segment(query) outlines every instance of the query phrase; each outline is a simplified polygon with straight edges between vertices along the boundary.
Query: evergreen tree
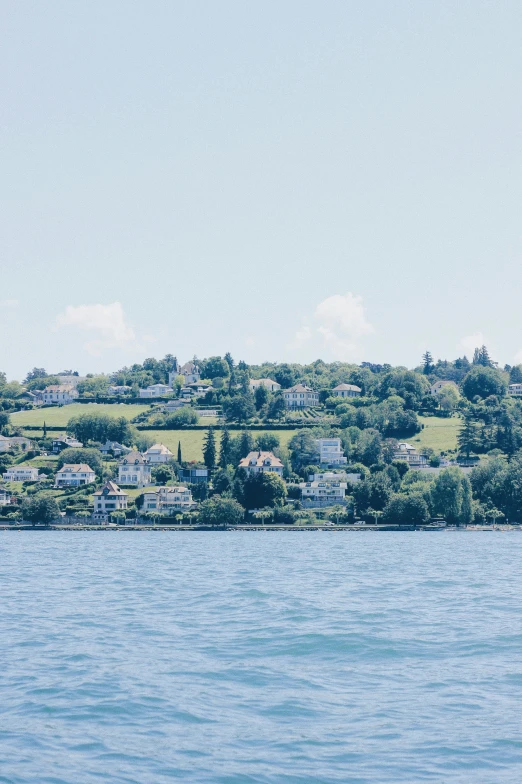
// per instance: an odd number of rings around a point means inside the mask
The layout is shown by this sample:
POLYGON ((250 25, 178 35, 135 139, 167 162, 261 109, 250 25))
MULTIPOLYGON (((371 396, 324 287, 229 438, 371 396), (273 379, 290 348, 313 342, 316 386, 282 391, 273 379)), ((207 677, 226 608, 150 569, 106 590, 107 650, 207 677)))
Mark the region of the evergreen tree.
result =
POLYGON ((227 352, 224 358, 227 363, 229 367, 231 373, 234 367, 234 361, 230 352, 227 352))
POLYGON ((475 365, 481 365, 484 367, 494 367, 496 363, 493 362, 490 357, 486 346, 483 344, 480 348, 476 348, 474 352, 473 363, 475 365))
POLYGON ((43 429, 43 438, 47 438, 47 428, 46 423, 44 420, 43 429))
POLYGON ((422 355, 423 369, 423 373, 426 375, 434 371, 434 364, 433 357, 429 351, 427 351, 422 355))
POLYGON ((182 442, 178 441, 177 457, 177 461, 181 466, 182 460, 182 456, 181 443, 182 442))
POLYGON ((469 417, 466 417, 457 437, 458 446, 460 451, 465 453, 466 457, 469 458, 471 452, 481 447, 480 446, 480 435, 478 423, 469 417))
POLYGON ((216 448, 215 437, 214 432, 211 426, 206 433, 203 449, 203 453, 205 466, 209 469, 213 469, 216 464, 216 448))
POLYGON ((222 433, 220 448, 219 463, 220 467, 225 468, 232 462, 232 447, 230 434, 229 429, 225 427, 222 433))

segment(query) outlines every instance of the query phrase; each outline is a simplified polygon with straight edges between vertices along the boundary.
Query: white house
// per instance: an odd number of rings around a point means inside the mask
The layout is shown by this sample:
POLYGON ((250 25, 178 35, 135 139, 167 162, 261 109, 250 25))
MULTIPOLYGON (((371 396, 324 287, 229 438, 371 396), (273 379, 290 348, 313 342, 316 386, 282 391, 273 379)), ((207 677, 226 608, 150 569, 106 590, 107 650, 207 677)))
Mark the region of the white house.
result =
POLYGON ((165 486, 153 491, 144 492, 143 511, 156 511, 160 513, 167 513, 173 511, 189 511, 197 506, 192 497, 191 491, 186 486, 165 486))
POLYGON ((151 465, 155 465, 167 463, 173 456, 173 454, 164 444, 156 443, 147 450, 144 454, 145 457, 151 465))
POLYGON ((361 481, 361 475, 356 473, 352 473, 340 472, 336 473, 329 471, 331 472, 322 472, 311 474, 308 476, 309 482, 324 482, 328 483, 337 482, 348 482, 352 483, 361 481))
POLYGON ((239 462, 239 467, 245 469, 248 474, 256 474, 264 472, 273 472, 282 477, 283 471, 283 465, 280 459, 275 456, 272 452, 266 451, 253 451, 239 462))
POLYGON ((508 388, 508 395, 513 396, 517 397, 522 396, 522 383, 513 383, 515 384, 510 384, 508 388))
POLYGON ((107 394, 111 396, 122 396, 131 393, 133 387, 126 385, 121 385, 117 386, 113 385, 108 387, 107 394))
POLYGON ((271 392, 275 392, 281 389, 281 385, 275 381, 266 377, 261 379, 250 379, 249 384, 250 389, 253 393, 260 387, 264 387, 271 392))
POLYGON ((24 437, 17 436, 13 436, 7 437, 0 434, 0 453, 8 451, 18 447, 24 451, 30 450, 31 445, 30 440, 24 437))
POLYGON ((24 466, 18 465, 8 468, 3 474, 3 479, 6 481, 20 482, 33 481, 38 481, 39 477, 38 469, 30 466, 24 466))
POLYGON ((184 377, 184 381, 185 385, 200 382, 201 374, 199 366, 193 361, 189 361, 182 366, 178 375, 182 375, 184 377))
POLYGON ((111 454, 117 457, 123 454, 127 454, 132 451, 130 448, 116 442, 107 440, 105 444, 100 448, 100 452, 105 455, 111 454))
POLYGON ((156 398, 164 396, 172 392, 172 389, 167 385, 158 383, 158 384, 151 385, 144 389, 139 389, 139 398, 156 398))
POLYGON ((94 498, 94 517, 101 518, 105 518, 114 511, 127 509, 128 494, 120 489, 113 481, 108 481, 102 488, 93 494, 94 498))
POLYGON ((304 506, 327 506, 340 504, 344 504, 347 485, 346 482, 336 481, 312 481, 310 482, 300 483, 301 497, 304 506))
POLYGON ((454 381, 450 380, 446 380, 442 379, 437 381, 431 385, 431 395, 438 395, 444 388, 449 386, 454 388, 458 393, 458 386, 454 381))
POLYGON ((284 391, 283 395, 286 404, 288 408, 302 407, 300 408, 315 406, 319 404, 319 394, 307 386, 301 384, 297 384, 289 389, 284 391))
POLYGON ((55 474, 55 487, 74 486, 80 486, 92 483, 95 481, 95 472, 86 464, 66 464, 55 474))
POLYGON ((355 385, 351 384, 341 383, 332 390, 334 395, 342 398, 349 397, 359 397, 362 393, 362 389, 355 385))
POLYGON ((416 448, 405 442, 398 443, 397 451, 393 455, 393 460, 401 460, 407 462, 410 467, 422 467, 428 465, 428 458, 418 452, 416 448))
POLYGON ((55 455, 59 453, 65 449, 70 448, 83 448, 83 443, 76 439, 72 437, 61 437, 52 440, 52 451, 55 455))
POLYGON ((151 481, 151 467, 147 459, 140 453, 136 451, 132 451, 123 457, 118 466, 118 482, 123 485, 134 486, 141 488, 150 485, 151 481))
POLYGON ((10 504, 11 500, 11 495, 7 490, 3 489, 0 488, 0 506, 5 506, 10 504))
POLYGON ((341 438, 321 438, 315 440, 318 450, 320 463, 332 466, 345 464, 348 462, 341 447, 341 438))
POLYGON ((63 384, 59 385, 52 385, 45 388, 41 394, 42 402, 46 404, 64 405, 69 404, 79 397, 79 393, 75 386, 68 384, 63 384))

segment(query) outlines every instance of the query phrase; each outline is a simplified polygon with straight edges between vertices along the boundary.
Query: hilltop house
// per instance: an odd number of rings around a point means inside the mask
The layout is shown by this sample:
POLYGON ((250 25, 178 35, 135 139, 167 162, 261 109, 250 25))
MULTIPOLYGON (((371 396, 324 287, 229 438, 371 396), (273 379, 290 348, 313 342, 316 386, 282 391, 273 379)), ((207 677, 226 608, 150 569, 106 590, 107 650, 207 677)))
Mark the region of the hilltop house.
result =
POLYGON ((518 397, 522 396, 522 383, 513 383, 515 384, 510 384, 508 388, 508 394, 511 396, 518 397))
POLYGON ((62 384, 60 385, 50 385, 43 390, 41 394, 42 404, 66 405, 72 403, 80 396, 75 386, 68 384, 62 384))
POLYGON ((151 465, 155 465, 167 463, 173 456, 173 454, 164 444, 156 443, 147 450, 144 455, 145 457, 151 465))
POLYGON ((407 462, 411 468, 412 467, 420 468, 428 465, 428 459, 426 456, 419 453, 416 448, 405 442, 400 442, 398 445, 397 450, 393 455, 393 460, 401 460, 407 462))
POLYGON ((128 447, 123 445, 117 442, 107 440, 105 444, 100 448, 100 452, 105 455, 113 455, 117 457, 121 456, 123 454, 129 454, 132 450, 128 447))
POLYGON ((250 379, 249 384, 250 390, 254 393, 260 387, 264 387, 271 392, 275 392, 281 389, 281 385, 275 381, 266 377, 261 379, 250 379))
POLYGON ((112 385, 114 386, 109 386, 107 390, 107 394, 111 396, 121 396, 130 394, 132 391, 132 387, 127 385, 122 385, 116 386, 112 385))
POLYGON ((164 396, 172 392, 172 389, 167 385, 158 383, 158 384, 151 385, 144 389, 139 389, 139 398, 156 398, 164 396))
POLYGON ((165 486, 153 491, 148 491, 144 494, 143 511, 154 511, 165 514, 174 511, 189 511, 197 506, 192 497, 191 491, 186 486, 165 486))
POLYGON ((340 397, 344 398, 349 397, 359 397, 362 393, 362 389, 355 385, 351 384, 341 383, 332 390, 334 395, 340 397))
POLYGON ((127 509, 127 504, 128 494, 120 489, 113 481, 108 481, 102 488, 93 494, 94 498, 94 510, 93 517, 104 519, 114 511, 127 509))
POLYGON ((299 486, 301 490, 301 499, 304 507, 318 507, 336 505, 345 503, 345 496, 347 484, 338 480, 326 481, 312 481, 300 483, 299 486))
POLYGON ((31 447, 31 443, 29 439, 24 437, 16 436, 11 436, 7 437, 0 434, 0 453, 9 451, 18 447, 23 451, 27 451, 31 447))
POLYGON ((58 454, 64 450, 68 448, 83 448, 83 443, 76 439, 72 437, 60 437, 52 440, 52 450, 53 454, 58 454))
POLYGON ((265 472, 273 472, 282 477, 283 471, 283 465, 280 459, 275 456, 272 452, 266 451, 253 451, 239 462, 239 467, 244 468, 247 474, 257 474, 265 472))
POLYGON ((15 465, 8 468, 3 474, 4 481, 17 482, 38 481, 39 477, 38 469, 30 466, 15 465))
POLYGON ((187 467, 189 468, 178 468, 178 477, 181 482, 186 482, 190 484, 195 484, 209 481, 209 469, 205 468, 187 467))
POLYGON ((334 482, 350 482, 352 483, 361 481, 361 475, 357 473, 335 472, 329 471, 331 472, 323 472, 310 474, 308 478, 309 482, 325 482, 329 483, 334 482))
POLYGON ((150 485, 151 481, 151 467, 147 459, 140 453, 136 451, 131 451, 119 462, 118 469, 118 482, 123 485, 134 486, 141 488, 150 485))
POLYGON ((321 464, 325 464, 329 466, 333 466, 345 464, 348 462, 341 447, 341 438, 321 438, 315 440, 319 455, 319 460, 321 464))
POLYGON ((450 380, 446 380, 442 379, 443 380, 438 380, 433 384, 431 386, 431 395, 437 395, 446 387, 453 387, 458 393, 458 386, 454 381, 450 380))
POLYGON ((307 386, 300 384, 298 384, 283 392, 283 397, 288 408, 300 407, 301 408, 315 406, 319 404, 319 394, 307 386))
POLYGON ((73 486, 80 486, 92 483, 95 481, 95 472, 86 464, 66 464, 55 474, 55 487, 73 486))

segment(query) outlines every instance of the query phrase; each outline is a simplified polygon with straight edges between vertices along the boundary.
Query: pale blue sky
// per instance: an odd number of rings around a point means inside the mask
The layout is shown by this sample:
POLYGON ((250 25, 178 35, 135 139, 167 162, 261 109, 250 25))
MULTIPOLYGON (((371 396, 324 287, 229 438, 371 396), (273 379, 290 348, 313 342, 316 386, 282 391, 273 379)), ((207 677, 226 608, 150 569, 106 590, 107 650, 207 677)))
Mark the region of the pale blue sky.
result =
POLYGON ((522 5, 518 2, 370 2, 196 2, 111 0, 10 2, 0 2, 0 368, 20 379, 32 365, 100 372, 171 351, 181 359, 230 352, 246 361, 340 359, 415 365, 426 346, 438 357, 453 358, 483 338, 501 363, 522 359, 521 258, 522 155, 521 150, 522 5))

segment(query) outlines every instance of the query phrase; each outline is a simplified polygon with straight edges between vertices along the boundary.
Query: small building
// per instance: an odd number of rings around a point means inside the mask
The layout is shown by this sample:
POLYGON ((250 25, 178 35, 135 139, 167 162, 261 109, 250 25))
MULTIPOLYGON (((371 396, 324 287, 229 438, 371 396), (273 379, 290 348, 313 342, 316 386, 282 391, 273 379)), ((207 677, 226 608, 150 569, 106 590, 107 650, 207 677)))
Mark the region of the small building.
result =
POLYGON ((31 466, 26 466, 18 465, 9 467, 3 474, 4 481, 17 482, 38 481, 39 477, 39 473, 38 469, 31 466))
POLYGON ((426 456, 419 453, 416 448, 405 442, 398 443, 397 451, 393 455, 393 460, 401 460, 407 462, 410 467, 416 467, 420 468, 428 465, 428 459, 426 456))
POLYGON ((86 464, 66 464, 55 474, 55 487, 78 486, 82 486, 95 482, 95 472, 86 464))
POLYGON ((316 507, 336 505, 345 503, 345 498, 347 483, 336 480, 332 481, 312 481, 300 483, 299 486, 301 490, 301 498, 303 506, 316 507))
POLYGON ((517 397, 521 397, 522 395, 522 383, 513 383, 515 384, 510 384, 508 388, 508 394, 511 396, 517 397))
POLYGON ((145 457, 151 465, 157 465, 166 463, 173 458, 173 454, 164 444, 156 443, 147 450, 144 454, 145 457))
POLYGON ((151 385, 144 389, 139 389, 139 398, 159 398, 171 393, 172 389, 167 385, 158 383, 158 384, 151 385))
POLYGON ((18 448, 24 451, 28 451, 31 446, 31 441, 27 438, 19 436, 6 436, 0 435, 0 453, 6 452, 18 448))
POLYGON ((61 384, 59 385, 50 385, 43 390, 41 394, 42 404, 65 405, 73 403, 79 396, 78 390, 71 384, 61 384))
POLYGON ((272 379, 266 378, 260 379, 250 379, 249 384, 250 390, 254 393, 260 387, 264 387, 270 392, 275 392, 281 389, 281 385, 272 379))
POLYGON ((288 408, 303 408, 315 406, 319 404, 319 394, 309 387, 301 384, 297 384, 283 392, 285 403, 288 408))
POLYGON ((147 459, 139 451, 131 451, 123 457, 118 466, 118 482, 123 485, 139 487, 139 488, 148 486, 151 482, 151 467, 147 459))
POLYGON ((344 455, 341 445, 341 438, 321 438, 315 440, 319 455, 319 463, 332 466, 347 464, 347 459, 344 455))
POLYGON ((68 448, 83 448, 83 443, 72 437, 65 437, 60 437, 52 440, 52 450, 53 454, 58 454, 64 450, 68 448))
POLYGON ((113 385, 108 387, 107 394, 111 396, 120 396, 129 395, 132 391, 132 387, 127 385, 113 385))
POLYGON ((100 449, 101 453, 105 455, 113 455, 117 457, 121 456, 123 454, 129 454, 132 450, 128 447, 118 443, 118 442, 108 440, 100 449))
POLYGON ((189 388, 192 392, 194 397, 201 397, 213 390, 212 386, 199 383, 192 383, 185 386, 180 392, 181 395, 189 388))
POLYGON ((187 405, 187 400, 179 398, 181 399, 174 399, 169 401, 163 406, 163 410, 167 413, 173 413, 182 407, 187 405))
POLYGON ((239 467, 245 469, 248 474, 257 474, 265 472, 272 472, 282 476, 283 472, 283 465, 280 459, 271 452, 267 451, 253 451, 239 462, 239 467))
POLYGON ((320 472, 318 473, 310 474, 308 478, 310 482, 325 482, 329 483, 336 482, 348 482, 352 483, 361 481, 361 475, 357 473, 335 472, 320 472))
POLYGON ((127 509, 128 498, 128 494, 120 489, 113 481, 108 481, 102 488, 94 493, 94 511, 93 516, 96 518, 106 519, 112 512, 127 509))
POLYGON ((458 393, 458 386, 454 381, 450 380, 446 380, 442 379, 437 381, 431 385, 431 391, 430 389, 432 395, 436 395, 440 394, 442 390, 446 387, 453 387, 458 393))
POLYGON ((11 493, 6 490, 2 488, 0 488, 0 506, 5 506, 10 504, 11 502, 11 493))
POLYGON ((189 467, 187 468, 178 468, 178 477, 180 481, 190 484, 196 484, 208 482, 210 477, 210 471, 206 468, 189 467))
POLYGON ((197 504, 193 500, 191 492, 186 486, 165 486, 153 491, 144 492, 143 511, 156 511, 161 514, 167 514, 171 512, 184 512, 196 508, 197 504))
POLYGON ((332 390, 334 395, 338 397, 347 398, 359 397, 362 393, 362 389, 355 385, 351 384, 341 383, 332 390))

